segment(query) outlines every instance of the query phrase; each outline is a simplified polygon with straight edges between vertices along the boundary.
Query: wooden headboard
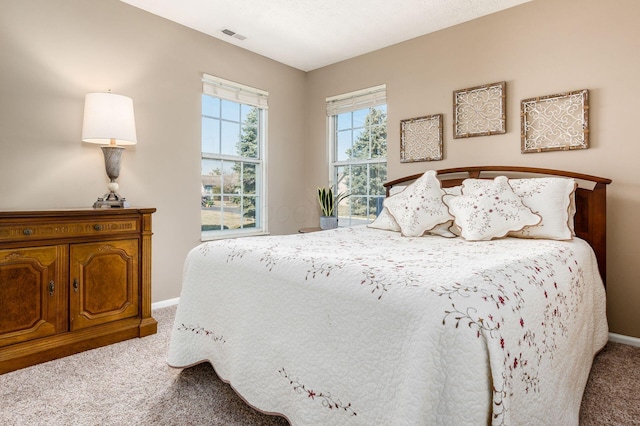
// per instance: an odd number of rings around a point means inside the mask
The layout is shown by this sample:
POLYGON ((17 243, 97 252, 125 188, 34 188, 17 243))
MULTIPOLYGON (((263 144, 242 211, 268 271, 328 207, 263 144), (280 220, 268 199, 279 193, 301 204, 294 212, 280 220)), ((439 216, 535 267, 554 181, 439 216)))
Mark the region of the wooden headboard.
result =
MULTIPOLYGON (((459 186, 465 178, 485 178, 490 179, 499 175, 504 175, 510 178, 522 178, 541 177, 541 175, 566 177, 577 179, 579 186, 575 194, 576 210, 574 227, 577 236, 588 242, 592 247, 597 258, 599 270, 603 280, 606 285, 606 186, 612 182, 610 179, 578 173, 551 169, 511 166, 473 166, 437 170, 438 177, 442 182, 443 187, 459 186)), ((420 173, 390 181, 384 184, 388 196, 390 190, 393 186, 407 184, 423 175, 420 173)))

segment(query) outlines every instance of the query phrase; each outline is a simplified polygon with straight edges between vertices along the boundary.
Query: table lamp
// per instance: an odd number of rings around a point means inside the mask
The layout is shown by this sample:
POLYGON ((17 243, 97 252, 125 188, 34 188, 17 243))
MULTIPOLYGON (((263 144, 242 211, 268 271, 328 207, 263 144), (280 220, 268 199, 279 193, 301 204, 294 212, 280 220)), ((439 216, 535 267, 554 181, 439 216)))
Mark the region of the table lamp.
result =
POLYGON ((128 97, 107 92, 109 93, 90 93, 86 95, 85 100, 82 136, 82 141, 97 144, 102 144, 102 149, 104 156, 106 172, 110 180, 108 187, 109 192, 97 199, 93 206, 95 208, 115 208, 129 207, 129 202, 117 193, 119 186, 116 180, 119 175, 122 154, 124 150, 123 145, 132 145, 137 143, 133 104, 132 99, 128 97))

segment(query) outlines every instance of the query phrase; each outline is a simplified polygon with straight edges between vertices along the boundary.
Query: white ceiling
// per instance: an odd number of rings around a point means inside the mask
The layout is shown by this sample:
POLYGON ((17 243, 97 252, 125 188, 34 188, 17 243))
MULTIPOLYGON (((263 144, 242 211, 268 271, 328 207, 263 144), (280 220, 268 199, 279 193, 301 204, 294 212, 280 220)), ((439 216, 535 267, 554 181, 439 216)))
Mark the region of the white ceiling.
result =
POLYGON ((532 0, 189 0, 120 0, 126 3, 251 51, 304 71, 309 71, 486 15, 527 2, 532 0), (236 32, 237 36, 229 36, 221 32, 226 29, 236 32), (241 41, 237 35, 247 37, 241 41))

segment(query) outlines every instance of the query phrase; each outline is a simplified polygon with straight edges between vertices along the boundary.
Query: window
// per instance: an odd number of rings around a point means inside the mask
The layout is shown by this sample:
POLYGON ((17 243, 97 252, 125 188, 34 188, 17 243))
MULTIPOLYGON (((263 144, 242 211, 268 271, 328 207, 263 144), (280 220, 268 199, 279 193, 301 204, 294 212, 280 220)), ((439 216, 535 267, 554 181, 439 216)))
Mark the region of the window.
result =
POLYGON ((387 130, 386 85, 327 98, 327 114, 329 118, 329 132, 331 159, 331 177, 335 193, 346 191, 351 195, 341 202, 338 208, 339 226, 347 226, 368 223, 374 220, 382 208, 385 192, 383 184, 387 179, 387 130))
POLYGON ((265 189, 265 166, 264 162, 265 142, 265 130, 267 107, 267 92, 204 74, 203 80, 202 111, 201 182, 201 226, 202 240, 232 235, 253 234, 266 232, 265 189))

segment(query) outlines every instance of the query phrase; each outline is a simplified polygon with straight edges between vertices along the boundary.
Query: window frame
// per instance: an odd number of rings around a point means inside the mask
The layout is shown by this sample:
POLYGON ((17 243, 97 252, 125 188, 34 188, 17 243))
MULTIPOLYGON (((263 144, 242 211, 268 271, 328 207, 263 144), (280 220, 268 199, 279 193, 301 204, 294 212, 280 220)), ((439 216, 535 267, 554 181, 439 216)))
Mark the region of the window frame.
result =
MULTIPOLYGON (((203 151, 202 140, 202 133, 200 140, 201 190, 205 190, 202 181, 203 172, 202 165, 203 161, 207 160, 227 162, 240 162, 244 171, 244 164, 255 164, 257 169, 255 194, 256 200, 256 226, 238 229, 202 230, 202 212, 200 222, 200 241, 207 241, 219 239, 268 234, 267 195, 267 150, 268 92, 206 74, 202 77, 203 89, 201 96, 201 129, 206 117, 203 107, 204 96, 210 96, 214 98, 234 102, 238 104, 258 108, 258 152, 256 158, 246 157, 239 155, 222 154, 222 147, 219 154, 203 151)), ((226 121, 236 122, 232 120, 223 119, 222 110, 219 117, 214 117, 221 122, 226 121)), ((220 194, 221 199, 231 194, 225 194, 223 184, 220 194)), ((243 124, 241 112, 238 122, 241 130, 243 124)), ((245 194, 242 190, 241 196, 245 194)), ((222 138, 222 129, 220 133, 222 138)))
MULTIPOLYGON (((336 193, 338 193, 337 183, 338 171, 339 167, 345 167, 363 165, 367 165, 367 192, 370 188, 369 178, 371 178, 370 165, 381 164, 388 165, 388 131, 387 135, 387 155, 383 157, 378 157, 366 159, 356 159, 338 160, 338 115, 349 112, 353 112, 373 107, 386 106, 386 84, 334 96, 327 98, 327 150, 329 183, 336 193)), ((367 216, 369 216, 370 200, 374 198, 384 198, 384 194, 377 196, 368 194, 364 197, 367 201, 367 216)), ((350 214, 347 220, 348 224, 344 225, 344 219, 338 226, 347 227, 356 225, 350 209, 350 214)), ((384 124, 388 130, 388 119, 384 124)), ((375 218, 367 220, 370 224, 375 218)), ((352 121, 350 129, 354 129, 352 121)))

